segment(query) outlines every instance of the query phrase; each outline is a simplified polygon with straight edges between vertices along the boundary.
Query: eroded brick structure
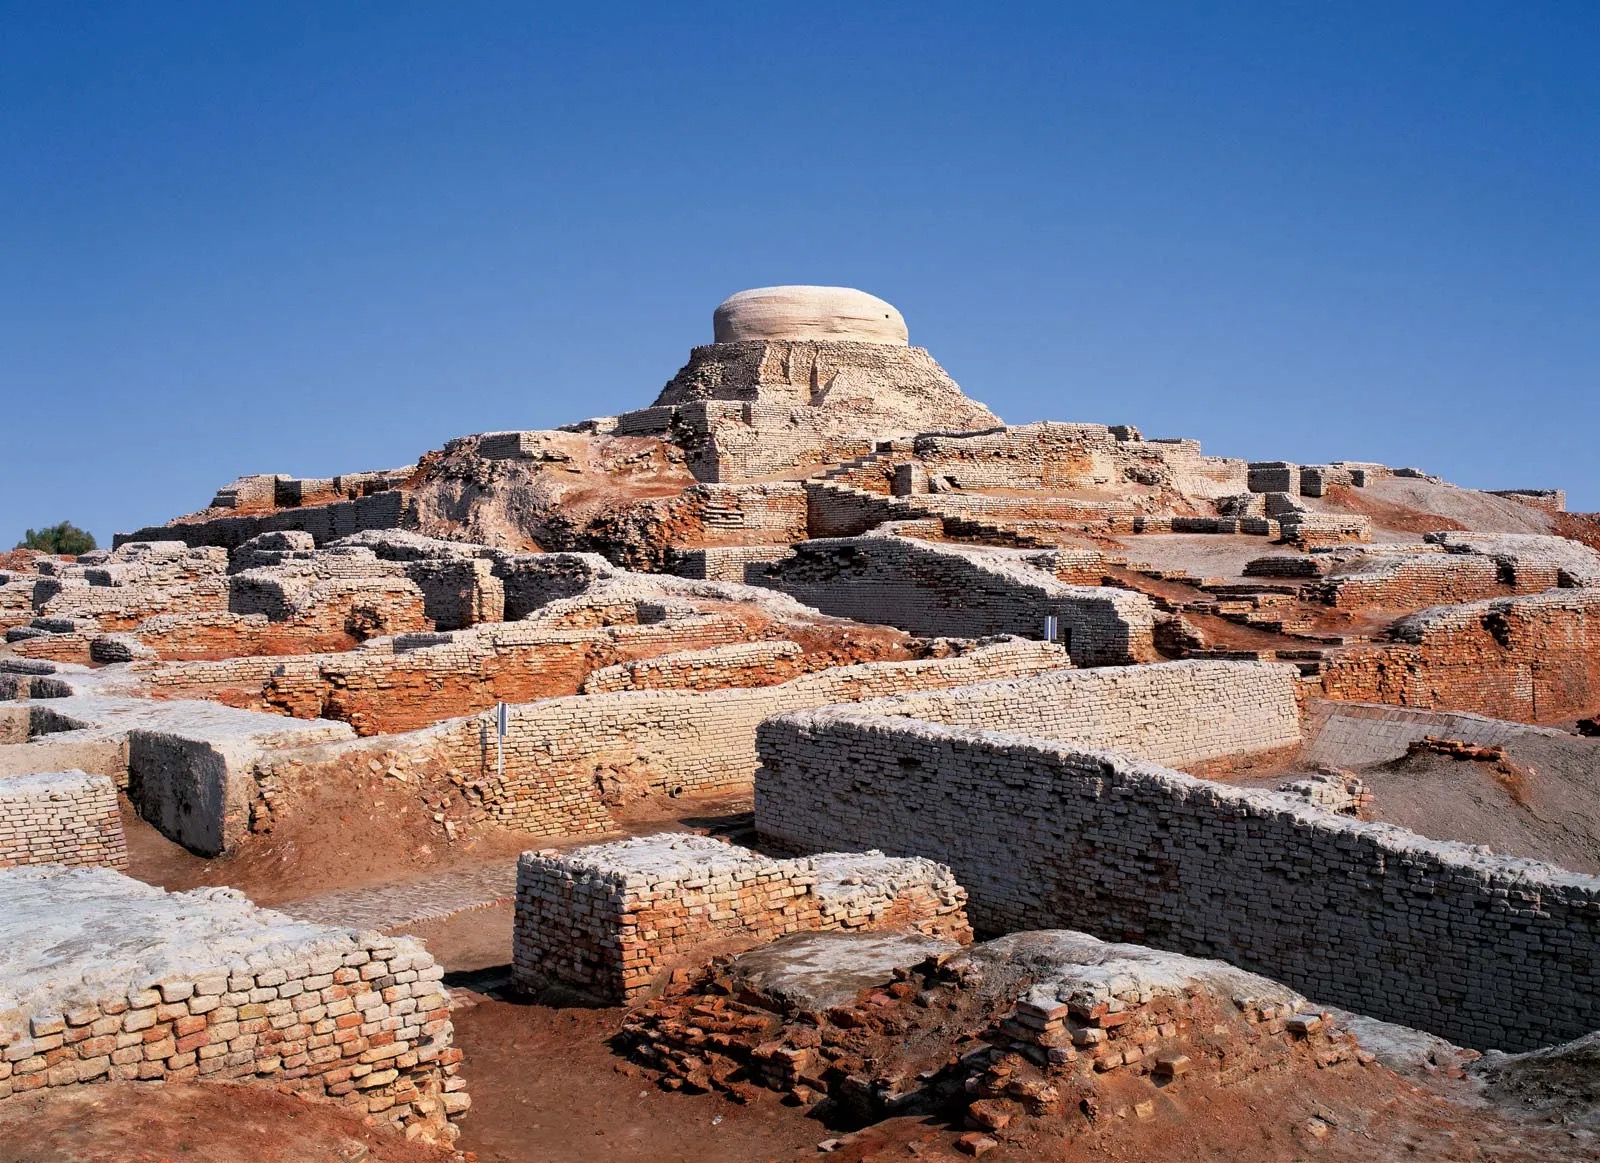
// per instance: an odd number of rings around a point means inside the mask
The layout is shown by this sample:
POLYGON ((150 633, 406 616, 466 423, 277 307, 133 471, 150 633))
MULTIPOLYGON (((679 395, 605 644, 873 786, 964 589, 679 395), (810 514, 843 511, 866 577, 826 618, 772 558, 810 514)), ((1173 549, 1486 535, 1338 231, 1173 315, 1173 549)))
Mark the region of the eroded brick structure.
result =
POLYGON ((447 1142, 456 1136, 452 1120, 468 1107, 439 967, 417 941, 319 927, 256 908, 232 889, 208 889, 173 895, 108 871, 47 868, 0 871, 0 1097, 103 1079, 154 1081, 204 1078, 275 1085, 340 1102, 377 1121, 447 1142))
POLYGON ((925 860, 886 857, 879 853, 837 853, 778 860, 712 838, 667 833, 568 851, 524 852, 518 866, 514 974, 525 989, 563 983, 614 1002, 635 1001, 660 982, 666 969, 701 963, 711 953, 752 947, 795 932, 899 930, 966 941, 972 939, 964 909, 965 895, 948 869, 925 860))

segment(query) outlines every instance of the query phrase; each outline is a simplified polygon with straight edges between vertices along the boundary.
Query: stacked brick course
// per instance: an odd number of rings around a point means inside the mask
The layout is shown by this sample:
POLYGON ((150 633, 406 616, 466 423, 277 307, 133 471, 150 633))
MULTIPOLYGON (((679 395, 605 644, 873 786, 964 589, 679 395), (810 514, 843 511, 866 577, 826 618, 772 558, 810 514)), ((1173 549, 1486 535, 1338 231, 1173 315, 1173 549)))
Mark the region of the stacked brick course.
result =
POLYGON ((206 1079, 264 1083, 334 1100, 406 1133, 447 1142, 456 1136, 452 1121, 469 1106, 439 967, 418 942, 307 924, 257 909, 231 889, 207 889, 172 895, 108 871, 43 868, 0 872, 0 1097, 98 1080, 147 1081, 206 1079))
POLYGON ((711 953, 755 946, 788 934, 805 931, 898 929, 968 941, 972 938, 964 910, 965 894, 947 869, 925 860, 893 858, 874 852, 776 860, 708 837, 663 834, 574 850, 524 853, 519 862, 514 950, 514 978, 527 989, 561 982, 611 1001, 631 1002, 649 992, 669 968, 697 964, 711 953))
POLYGON ((0 868, 49 863, 73 866, 102 866, 121 869, 127 866, 128 856, 114 782, 105 775, 92 775, 79 771, 0 776, 0 868))

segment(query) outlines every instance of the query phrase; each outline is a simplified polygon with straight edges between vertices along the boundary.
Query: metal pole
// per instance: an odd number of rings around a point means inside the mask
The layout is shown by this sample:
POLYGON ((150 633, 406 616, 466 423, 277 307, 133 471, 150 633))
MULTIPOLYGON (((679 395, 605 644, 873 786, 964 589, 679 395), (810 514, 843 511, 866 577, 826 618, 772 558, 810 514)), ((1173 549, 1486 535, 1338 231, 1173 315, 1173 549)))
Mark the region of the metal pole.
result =
POLYGON ((498 702, 496 713, 497 739, 497 780, 503 781, 503 768, 504 764, 503 743, 507 731, 508 721, 508 708, 506 703, 498 702))

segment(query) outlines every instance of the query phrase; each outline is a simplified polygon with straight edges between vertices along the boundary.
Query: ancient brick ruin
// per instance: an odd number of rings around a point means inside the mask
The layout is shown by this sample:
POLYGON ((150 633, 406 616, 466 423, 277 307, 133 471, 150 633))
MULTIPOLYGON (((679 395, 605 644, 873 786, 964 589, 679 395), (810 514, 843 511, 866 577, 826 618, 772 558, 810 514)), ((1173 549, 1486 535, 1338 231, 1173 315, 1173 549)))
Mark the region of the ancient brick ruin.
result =
POLYGON ((456 435, 404 467, 321 478, 252 474, 219 488, 208 506, 79 557, 11 554, 0 589, 0 1096, 108 1080, 253 1080, 334 1101, 415 1139, 455 1141, 473 1054, 454 1046, 442 955, 365 926, 483 911, 505 918, 505 990, 619 1006, 617 1046, 667 1089, 759 1102, 763 1094, 860 1124, 912 1112, 956 1120, 971 1154, 1046 1122, 1072 1137, 1182 1115, 1182 1095, 1387 1069, 1357 1045, 1361 1021, 1380 1018, 1478 1049, 1525 1051, 1600 1029, 1600 740, 1600 538, 1557 489, 1465 490, 1413 467, 1234 459, 1124 424, 1053 421, 1011 427, 963 393, 887 302, 846 288, 777 287, 735 295, 648 406, 551 430, 456 435), (260 886, 291 915, 262 912, 226 888, 170 895, 148 886, 201 859, 205 883, 260 886), (340 831, 383 833, 355 872, 340 831))

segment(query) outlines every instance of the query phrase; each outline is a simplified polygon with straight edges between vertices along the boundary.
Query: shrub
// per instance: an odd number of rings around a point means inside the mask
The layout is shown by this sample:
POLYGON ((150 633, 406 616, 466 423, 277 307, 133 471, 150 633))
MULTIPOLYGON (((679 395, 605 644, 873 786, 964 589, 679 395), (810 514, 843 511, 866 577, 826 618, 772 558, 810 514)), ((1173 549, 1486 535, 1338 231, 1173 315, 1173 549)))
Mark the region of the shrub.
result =
POLYGON ((40 529, 28 529, 22 541, 17 544, 16 549, 29 549, 52 554, 78 555, 96 549, 95 537, 65 520, 58 524, 40 529))

